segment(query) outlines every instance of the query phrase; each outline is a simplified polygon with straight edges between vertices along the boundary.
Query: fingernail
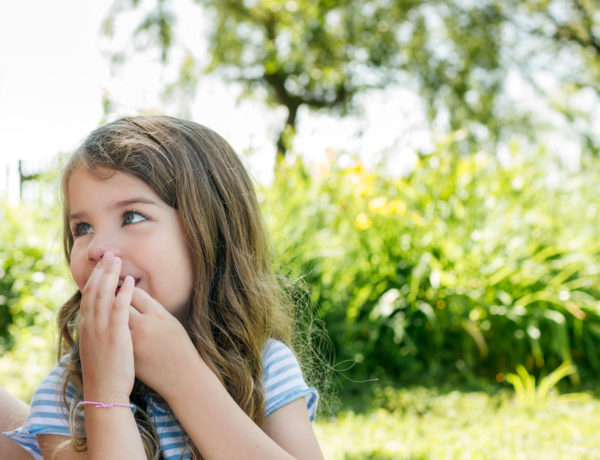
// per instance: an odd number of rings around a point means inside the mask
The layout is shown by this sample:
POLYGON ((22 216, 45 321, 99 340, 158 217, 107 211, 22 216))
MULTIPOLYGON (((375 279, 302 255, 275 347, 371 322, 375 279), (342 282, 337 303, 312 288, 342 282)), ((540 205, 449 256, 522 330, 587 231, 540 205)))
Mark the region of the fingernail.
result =
POLYGON ((117 257, 113 257, 112 261, 112 265, 114 266, 118 264, 120 261, 121 260, 117 257))
POLYGON ((134 281, 133 277, 128 275, 128 276, 125 277, 124 283, 133 284, 134 282, 134 281))

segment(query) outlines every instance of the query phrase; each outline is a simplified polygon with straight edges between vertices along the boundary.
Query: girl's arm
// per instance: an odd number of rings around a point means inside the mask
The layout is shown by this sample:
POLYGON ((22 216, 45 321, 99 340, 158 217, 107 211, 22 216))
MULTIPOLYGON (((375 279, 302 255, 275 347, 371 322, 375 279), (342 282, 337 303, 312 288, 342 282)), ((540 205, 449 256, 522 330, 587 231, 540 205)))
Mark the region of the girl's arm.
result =
POLYGON ((204 458, 289 459, 318 459, 322 457, 318 443, 312 430, 304 398, 298 399, 284 406, 266 418, 263 432, 240 408, 210 369, 196 354, 196 358, 189 356, 179 380, 180 383, 167 390, 163 396, 204 458))
MULTIPOLYGON (((121 266, 121 260, 107 252, 95 267, 82 292, 80 330, 80 352, 82 371, 84 400, 106 403, 128 403, 135 376, 132 341, 128 325, 129 309, 135 283, 131 277, 126 278, 115 298, 121 266)), ((85 405, 84 411, 88 458, 93 459, 147 459, 132 411, 126 407, 98 408, 92 405, 85 405)))
POLYGON ((157 302, 145 292, 135 288, 130 313, 130 325, 134 347, 136 374, 142 381, 159 392, 173 411, 189 436, 204 458, 287 459, 320 459, 322 455, 310 423, 307 409, 303 398, 284 406, 266 418, 264 432, 239 407, 213 372, 199 356, 182 325, 157 302))
POLYGON ((1 432, 12 430, 22 425, 28 411, 28 405, 2 388, 0 389, 0 459, 31 460, 31 455, 17 444, 3 437, 1 432))
POLYGON ((105 459, 109 460, 120 459, 147 459, 142 448, 141 455, 137 443, 141 443, 137 427, 130 409, 118 407, 112 408, 91 408, 86 408, 86 427, 88 450, 84 452, 76 452, 71 445, 71 438, 63 435, 47 434, 37 434, 38 443, 44 459, 63 460, 105 459), (127 417, 126 411, 130 411, 127 417))
POLYGON ((282 407, 265 418, 264 430, 267 435, 288 452, 294 454, 296 458, 319 459, 323 458, 318 442, 316 438, 309 418, 305 399, 302 397, 282 407))

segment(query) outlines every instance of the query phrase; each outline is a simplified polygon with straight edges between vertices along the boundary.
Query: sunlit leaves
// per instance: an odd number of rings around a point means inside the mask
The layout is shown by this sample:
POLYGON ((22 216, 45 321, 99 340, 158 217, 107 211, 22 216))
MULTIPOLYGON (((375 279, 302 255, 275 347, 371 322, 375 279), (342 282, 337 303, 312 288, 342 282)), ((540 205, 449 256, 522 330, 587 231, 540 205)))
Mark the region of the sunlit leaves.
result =
POLYGON ((0 201, 0 295, 0 380, 4 388, 26 400, 30 397, 35 386, 50 368, 55 360, 55 341, 56 337, 55 314, 58 308, 73 291, 60 245, 60 211, 57 203, 49 203, 47 198, 55 192, 50 185, 51 181, 46 177, 40 183, 41 194, 20 205, 10 205, 4 200, 0 201))
POLYGON ((563 361, 573 361, 580 373, 570 377, 575 384, 580 375, 594 375, 599 369, 597 330, 600 326, 599 220, 588 216, 598 208, 598 164, 590 161, 587 171, 576 174, 561 171, 557 179, 551 179, 552 159, 542 154, 526 160, 516 152, 511 165, 502 165, 493 155, 454 156, 453 144, 461 139, 460 134, 441 144, 434 154, 421 158, 415 170, 406 178, 391 178, 366 169, 360 164, 343 168, 332 164, 314 169, 299 162, 281 171, 273 186, 266 190, 264 204, 280 263, 301 276, 310 284, 312 300, 325 320, 340 360, 349 359, 363 364, 352 369, 354 378, 367 378, 387 374, 419 379, 425 371, 456 371, 463 366, 489 378, 514 370, 517 364, 523 364, 534 374, 554 369, 563 361))

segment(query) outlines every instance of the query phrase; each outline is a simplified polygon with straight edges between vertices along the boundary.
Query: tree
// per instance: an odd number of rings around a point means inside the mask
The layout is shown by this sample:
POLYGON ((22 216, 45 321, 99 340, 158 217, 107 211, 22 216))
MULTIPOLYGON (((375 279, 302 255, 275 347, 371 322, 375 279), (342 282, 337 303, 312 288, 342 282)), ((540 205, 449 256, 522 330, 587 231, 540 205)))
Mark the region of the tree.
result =
MULTIPOLYGON (((582 0, 484 0, 476 2, 461 0, 286 0, 194 0, 196 4, 206 10, 208 16, 210 64, 203 70, 220 73, 225 79, 243 83, 248 92, 265 91, 267 103, 287 108, 287 118, 277 140, 278 158, 282 159, 290 148, 300 106, 344 114, 355 107, 355 95, 370 89, 399 85, 410 88, 421 95, 426 105, 428 118, 450 130, 466 128, 469 144, 495 143, 506 133, 520 132, 529 136, 533 131, 531 112, 515 106, 521 101, 507 97, 507 77, 517 71, 522 81, 547 98, 549 90, 538 84, 539 77, 549 66, 564 63, 561 69, 550 69, 563 95, 572 96, 578 91, 591 88, 596 96, 600 90, 600 40, 597 23, 600 7, 594 2, 582 0)), ((158 0, 156 5, 146 12, 136 31, 137 36, 149 36, 160 49, 163 62, 169 60, 176 42, 177 17, 169 0, 158 0)), ((181 64, 180 85, 192 88, 199 74, 195 65, 199 50, 191 50, 181 64)), ((587 115, 577 111, 571 103, 551 97, 549 103, 572 122, 587 115)), ((119 9, 113 9, 105 22, 107 31, 111 31, 119 9)), ((586 132, 588 148, 594 150, 598 140, 586 132)), ((129 7, 138 8, 144 1, 130 0, 129 7)))
POLYGON ((529 0, 525 1, 511 0, 507 2, 502 2, 506 25, 506 30, 510 31, 510 38, 506 40, 505 47, 512 55, 507 60, 520 69, 520 73, 530 86, 548 102, 548 108, 561 115, 568 124, 573 127, 582 144, 582 150, 597 157, 600 152, 600 141, 594 121, 600 116, 599 106, 600 84, 600 3, 593 0, 529 0))

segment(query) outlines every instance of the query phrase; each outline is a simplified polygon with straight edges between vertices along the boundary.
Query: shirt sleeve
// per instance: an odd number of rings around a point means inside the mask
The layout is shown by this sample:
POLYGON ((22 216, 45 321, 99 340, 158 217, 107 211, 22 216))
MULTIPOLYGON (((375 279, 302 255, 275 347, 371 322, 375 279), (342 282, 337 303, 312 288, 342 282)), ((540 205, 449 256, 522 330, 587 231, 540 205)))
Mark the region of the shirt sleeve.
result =
POLYGON ((318 402, 318 394, 316 389, 307 385, 303 378, 299 363, 290 349, 280 341, 269 339, 265 345, 262 354, 264 378, 265 408, 266 417, 283 406, 299 398, 304 397, 306 402, 310 420, 313 421, 316 413, 318 402))
MULTIPOLYGON (((63 375, 63 369, 58 363, 43 380, 36 390, 33 396, 29 413, 22 427, 3 433, 4 437, 18 444, 33 455, 34 460, 43 459, 37 439, 37 434, 54 434, 70 436, 68 417, 68 411, 65 407, 62 399, 61 390, 63 375)), ((75 393, 74 388, 67 386, 67 399, 70 403, 75 393)))

